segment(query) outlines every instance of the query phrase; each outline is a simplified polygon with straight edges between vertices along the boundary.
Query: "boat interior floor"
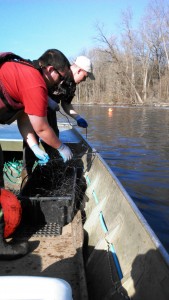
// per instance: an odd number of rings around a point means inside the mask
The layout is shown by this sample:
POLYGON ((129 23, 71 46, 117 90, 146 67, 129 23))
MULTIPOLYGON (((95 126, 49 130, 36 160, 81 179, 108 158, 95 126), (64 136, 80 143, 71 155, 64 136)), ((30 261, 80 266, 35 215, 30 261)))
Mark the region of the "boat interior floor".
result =
POLYGON ((29 237, 23 237, 23 235, 16 235, 16 239, 19 241, 27 239, 29 243, 30 247, 30 252, 25 256, 19 259, 10 261, 0 261, 1 276, 21 275, 38 276, 61 278, 67 281, 71 285, 73 294, 73 299, 88 299, 87 294, 86 284, 84 271, 82 251, 83 237, 82 223, 81 218, 81 214, 79 210, 74 218, 72 222, 62 228, 62 235, 52 235, 52 232, 44 232, 44 231, 33 234, 29 237))

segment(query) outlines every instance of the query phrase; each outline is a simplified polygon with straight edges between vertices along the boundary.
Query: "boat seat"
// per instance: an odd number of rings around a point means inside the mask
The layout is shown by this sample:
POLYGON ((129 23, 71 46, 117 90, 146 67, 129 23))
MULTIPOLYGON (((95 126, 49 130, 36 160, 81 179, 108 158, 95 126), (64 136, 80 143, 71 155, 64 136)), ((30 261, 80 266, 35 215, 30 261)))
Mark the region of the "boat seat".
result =
POLYGON ((45 300, 72 300, 72 291, 71 287, 68 282, 62 279, 46 277, 30 276, 0 276, 0 300, 40 300, 38 299, 45 300))

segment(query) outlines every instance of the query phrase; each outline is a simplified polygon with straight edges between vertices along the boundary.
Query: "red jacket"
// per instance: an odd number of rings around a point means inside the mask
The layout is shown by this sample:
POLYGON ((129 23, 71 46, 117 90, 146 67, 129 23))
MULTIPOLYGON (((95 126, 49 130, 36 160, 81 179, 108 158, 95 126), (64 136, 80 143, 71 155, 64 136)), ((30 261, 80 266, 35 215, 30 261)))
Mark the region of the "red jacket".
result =
MULTIPOLYGON (((48 94, 46 84, 42 76, 38 70, 28 64, 16 62, 10 61, 12 62, 7 62, 3 63, 0 67, 0 89, 1 95, 5 93, 15 101, 12 105, 15 112, 19 109, 24 109, 25 113, 43 117, 47 115, 47 96, 48 94)), ((5 116, 5 111, 0 104, 0 124, 1 122, 1 115, 4 120, 5 116)))

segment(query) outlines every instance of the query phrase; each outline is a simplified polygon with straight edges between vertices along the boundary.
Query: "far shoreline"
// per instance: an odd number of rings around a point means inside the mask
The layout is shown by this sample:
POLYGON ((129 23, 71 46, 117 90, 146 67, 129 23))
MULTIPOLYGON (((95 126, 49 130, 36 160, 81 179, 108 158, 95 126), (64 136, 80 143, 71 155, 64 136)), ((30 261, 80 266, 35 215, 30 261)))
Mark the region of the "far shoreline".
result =
POLYGON ((109 103, 73 103, 73 106, 92 106, 109 107, 128 107, 135 108, 133 107, 144 108, 169 108, 169 104, 162 103, 160 104, 149 104, 151 105, 143 104, 137 104, 121 103, 117 104, 109 103))

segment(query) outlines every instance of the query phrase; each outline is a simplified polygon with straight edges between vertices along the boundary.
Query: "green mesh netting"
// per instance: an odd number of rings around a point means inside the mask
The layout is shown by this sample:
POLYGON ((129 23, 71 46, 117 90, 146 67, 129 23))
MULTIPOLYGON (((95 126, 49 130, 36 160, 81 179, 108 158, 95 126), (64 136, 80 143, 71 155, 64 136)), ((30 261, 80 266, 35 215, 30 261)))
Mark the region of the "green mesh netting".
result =
POLYGON ((13 159, 13 161, 5 162, 4 165, 3 172, 5 179, 6 179, 10 182, 13 183, 17 183, 18 179, 21 177, 22 167, 22 161, 17 160, 13 159))

